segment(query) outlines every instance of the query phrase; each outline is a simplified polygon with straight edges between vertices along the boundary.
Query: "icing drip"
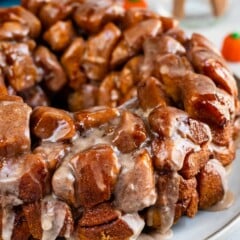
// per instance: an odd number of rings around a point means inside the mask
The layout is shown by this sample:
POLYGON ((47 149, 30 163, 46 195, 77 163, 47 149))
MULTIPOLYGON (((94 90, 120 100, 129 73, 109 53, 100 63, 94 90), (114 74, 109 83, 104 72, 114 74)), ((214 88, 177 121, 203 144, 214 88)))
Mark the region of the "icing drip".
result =
POLYGON ((70 239, 71 235, 71 225, 69 224, 68 223, 66 227, 66 231, 64 235, 64 236, 66 239, 70 239))
POLYGON ((11 240, 12 233, 13 231, 15 218, 15 214, 12 206, 16 206, 22 204, 22 201, 18 198, 19 190, 19 179, 21 175, 23 170, 23 166, 21 165, 22 161, 22 159, 18 159, 18 164, 10 160, 7 162, 5 162, 3 166, 0 170, 0 201, 2 209, 2 239, 5 240, 11 240))
POLYGON ((208 211, 221 211, 231 207, 234 201, 234 197, 233 193, 228 190, 227 179, 228 172, 226 170, 218 160, 214 159, 211 159, 207 164, 213 167, 219 174, 221 178, 224 190, 224 196, 222 200, 213 206, 208 209, 208 211))
POLYGON ((154 218, 153 215, 157 216, 156 215, 156 211, 157 211, 157 215, 161 220, 161 229, 159 229, 159 232, 163 235, 169 231, 174 221, 175 209, 175 207, 173 206, 163 206, 165 207, 150 208, 148 212, 148 216, 147 221, 148 226, 152 226, 153 224, 152 219, 154 218))
POLYGON ((225 167, 226 173, 228 177, 231 173, 232 171, 232 170, 232 163, 226 166, 225 167))
POLYGON ((5 240, 11 240, 12 235, 13 231, 15 218, 15 214, 13 210, 9 207, 3 207, 2 212, 2 239, 5 240))
POLYGON ((229 191, 227 191, 224 195, 223 199, 219 202, 213 206, 208 209, 208 211, 221 211, 227 209, 232 206, 232 205, 234 202, 235 198, 233 193, 229 191))
POLYGON ((143 229, 145 224, 143 220, 137 213, 132 213, 134 214, 126 214, 121 217, 122 220, 125 221, 132 230, 133 231, 133 235, 131 236, 129 240, 134 240, 138 239, 138 237, 142 231, 143 229))
POLYGON ((205 166, 213 168, 213 170, 217 171, 219 175, 221 178, 222 183, 225 194, 228 191, 227 178, 226 170, 225 169, 219 161, 215 159, 210 159, 212 160, 208 161, 207 165, 205 166))
POLYGON ((53 142, 57 142, 57 140, 62 138, 63 137, 70 131, 69 128, 68 124, 64 121, 63 120, 58 122, 58 126, 55 130, 53 134, 50 138, 46 139, 46 141, 53 142))
POLYGON ((64 224, 66 213, 64 206, 64 203, 59 202, 61 201, 57 201, 50 196, 43 199, 41 207, 41 225, 43 230, 42 239, 43 240, 51 240, 56 239, 59 235, 64 224))

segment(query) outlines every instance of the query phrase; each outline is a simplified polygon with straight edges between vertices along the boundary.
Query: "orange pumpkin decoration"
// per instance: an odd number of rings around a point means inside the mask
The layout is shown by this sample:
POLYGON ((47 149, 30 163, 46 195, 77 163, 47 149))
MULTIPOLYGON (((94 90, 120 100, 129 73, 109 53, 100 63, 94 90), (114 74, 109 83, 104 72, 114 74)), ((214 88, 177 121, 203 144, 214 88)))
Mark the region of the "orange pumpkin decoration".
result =
POLYGON ((124 8, 127 9, 135 7, 140 8, 147 8, 147 4, 146 1, 142 0, 124 0, 124 8))
POLYGON ((235 32, 235 33, 230 34, 225 37, 223 44, 222 50, 222 54, 226 60, 233 62, 237 62, 240 61, 240 33, 235 32))

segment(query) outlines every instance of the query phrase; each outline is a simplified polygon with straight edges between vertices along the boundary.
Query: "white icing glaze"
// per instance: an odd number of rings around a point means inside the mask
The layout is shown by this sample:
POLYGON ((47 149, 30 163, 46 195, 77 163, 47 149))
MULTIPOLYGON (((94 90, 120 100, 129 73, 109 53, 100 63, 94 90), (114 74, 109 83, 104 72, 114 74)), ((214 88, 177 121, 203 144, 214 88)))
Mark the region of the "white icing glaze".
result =
POLYGON ((141 210, 154 204, 157 199, 157 195, 155 187, 155 180, 153 174, 153 170, 151 160, 148 155, 144 158, 138 158, 142 153, 146 154, 147 149, 137 151, 133 154, 124 154, 124 158, 122 160, 122 155, 120 155, 122 166, 122 170, 118 179, 115 189, 115 206, 125 212, 136 212, 141 210))
POLYGON ((66 231, 64 235, 64 236, 66 239, 70 239, 71 235, 71 225, 69 224, 68 223, 66 227, 66 231))
POLYGON ((218 173, 221 178, 223 187, 225 194, 228 191, 227 178, 226 170, 225 169, 221 163, 216 159, 212 159, 207 162, 206 167, 207 168, 213 169, 213 170, 218 172, 218 173))
POLYGON ((213 152, 219 152, 223 154, 229 154, 229 151, 227 147, 225 146, 215 145, 217 144, 212 143, 209 145, 209 149, 213 152))
POLYGON ((221 211, 228 208, 232 205, 234 201, 234 197, 233 193, 228 190, 227 179, 227 174, 226 170, 219 161, 215 159, 211 159, 207 164, 206 166, 212 168, 219 173, 219 175, 221 178, 224 191, 224 195, 223 199, 213 206, 206 210, 211 211, 221 211))
POLYGON ((60 195, 63 199, 73 199, 74 197, 75 192, 74 189, 75 177, 74 177, 72 169, 70 165, 66 160, 55 172, 54 176, 53 174, 52 186, 54 191, 56 195, 60 195))
POLYGON ((120 156, 119 159, 122 167, 121 174, 125 174, 126 173, 134 168, 135 162, 133 161, 134 157, 134 154, 132 153, 127 154, 123 154, 119 153, 118 155, 120 156))
POLYGON ((122 220, 125 221, 132 230, 133 231, 133 235, 131 236, 129 240, 136 240, 141 233, 143 229, 145 224, 143 219, 136 213, 132 213, 134 214, 126 214, 121 217, 122 220))
POLYGON ((156 36, 161 27, 161 21, 160 21, 157 19, 147 19, 149 20, 145 20, 139 23, 141 27, 141 31, 140 29, 137 25, 130 28, 123 32, 124 38, 124 39, 129 45, 130 46, 134 46, 138 40, 144 36, 156 36))
POLYGON ((54 142, 56 142, 63 137, 70 131, 69 125, 65 120, 61 120, 59 121, 58 122, 58 126, 54 131, 52 135, 52 136, 47 139, 45 139, 45 141, 54 142))
POLYGON ((13 210, 11 208, 7 207, 3 207, 2 212, 2 239, 5 240, 11 240, 13 229, 14 228, 15 214, 13 210))
POLYGON ((89 148, 90 147, 99 144, 110 144, 111 140, 110 136, 109 135, 105 135, 105 131, 103 129, 99 129, 95 128, 88 131, 87 131, 85 136, 81 136, 77 135, 76 136, 73 142, 73 146, 71 150, 72 155, 74 155, 89 148))
POLYGON ((2 209, 2 220, 1 218, 2 224, 2 239, 5 240, 11 240, 12 233, 14 226, 15 214, 13 210, 12 209, 13 206, 16 206, 22 204, 22 201, 18 198, 19 190, 19 180, 22 174, 23 170, 22 159, 18 159, 16 164, 10 160, 4 163, 4 165, 0 170, 0 201, 2 209))
POLYGON ((152 189, 147 197, 146 197, 142 200, 144 204, 144 205, 149 206, 154 205, 157 199, 157 195, 155 187, 154 189, 152 189))
POLYGON ((42 200, 41 207, 41 224, 43 232, 42 236, 42 240, 52 240, 57 238, 64 224, 66 213, 64 206, 64 203, 60 202, 61 201, 56 202, 56 201, 52 196, 48 196, 42 200))

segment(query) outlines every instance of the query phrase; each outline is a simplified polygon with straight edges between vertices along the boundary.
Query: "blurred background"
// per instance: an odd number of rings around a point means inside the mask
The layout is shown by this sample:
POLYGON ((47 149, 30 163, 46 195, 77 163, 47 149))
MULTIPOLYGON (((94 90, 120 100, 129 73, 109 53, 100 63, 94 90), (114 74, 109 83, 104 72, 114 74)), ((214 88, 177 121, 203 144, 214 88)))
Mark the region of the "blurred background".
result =
MULTIPOLYGON (((186 31, 190 33, 196 31, 202 33, 212 40, 220 49, 222 40, 227 33, 232 32, 240 31, 240 0, 215 0, 217 2, 222 6, 224 2, 228 2, 227 3, 226 11, 221 15, 216 17, 212 13, 211 4, 214 0, 146 0, 150 8, 154 10, 161 14, 170 16, 174 15, 174 5, 181 6, 177 3, 185 2, 184 7, 185 16, 180 19, 181 25, 186 31)), ((0 6, 5 7, 7 6, 19 4, 21 0, 0 0, 0 6)))
POLYGON ((20 3, 20 0, 0 0, 0 6, 3 7, 9 6, 12 5, 16 5, 20 3))
MULTIPOLYGON (((200 32, 208 37, 220 48, 222 41, 223 37, 228 33, 233 32, 240 31, 240 0, 228 0, 224 1, 220 0, 216 0, 215 2, 219 2, 220 6, 226 1, 226 9, 223 13, 218 16, 212 15, 211 0, 185 0, 185 17, 180 19, 181 26, 189 33, 194 32, 200 32)), ((173 15, 173 8, 174 2, 180 2, 183 0, 148 0, 150 8, 154 9, 160 13, 163 14, 173 15)))
MULTIPOLYGON (((180 14, 180 23, 182 28, 189 34, 196 32, 200 33, 204 35, 208 38, 221 50, 223 43, 224 39, 228 34, 233 33, 240 33, 240 0, 184 0, 148 0, 148 3, 151 8, 162 14, 172 16, 176 10, 176 8, 174 12, 174 4, 182 7, 180 3, 185 2, 184 7, 184 15, 181 14, 182 10, 181 9, 177 9, 180 14), (218 16, 214 15, 214 12, 211 5, 214 1, 218 5, 220 14, 218 16)), ((236 63, 228 62, 233 71, 240 77, 240 63, 236 63)))
MULTIPOLYGON (((209 38, 220 50, 222 47, 223 41, 226 36, 230 33, 236 32, 240 34, 240 0, 146 0, 150 8, 155 11, 163 15, 171 16, 175 15, 179 18, 181 27, 189 34, 193 32, 197 32, 202 34, 209 38), (213 9, 213 4, 216 6, 213 9)), ((20 3, 20 0, 0 0, 0 6, 5 7, 11 5, 15 5, 20 3)), ((234 72, 240 76, 240 63, 229 63, 234 72)))

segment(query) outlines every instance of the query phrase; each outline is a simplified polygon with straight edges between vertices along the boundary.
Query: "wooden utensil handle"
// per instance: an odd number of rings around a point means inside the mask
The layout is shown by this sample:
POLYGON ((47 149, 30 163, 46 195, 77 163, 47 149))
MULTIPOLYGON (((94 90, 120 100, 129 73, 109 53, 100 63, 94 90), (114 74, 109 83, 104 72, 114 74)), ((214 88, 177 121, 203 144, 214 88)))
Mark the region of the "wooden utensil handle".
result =
POLYGON ((224 14, 227 8, 228 4, 228 0, 211 0, 211 4, 214 16, 220 16, 224 14))
POLYGON ((174 0, 173 7, 173 13, 176 18, 180 19, 184 17, 185 15, 184 7, 185 3, 185 0, 174 0))

